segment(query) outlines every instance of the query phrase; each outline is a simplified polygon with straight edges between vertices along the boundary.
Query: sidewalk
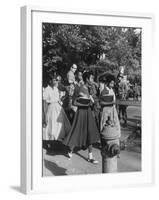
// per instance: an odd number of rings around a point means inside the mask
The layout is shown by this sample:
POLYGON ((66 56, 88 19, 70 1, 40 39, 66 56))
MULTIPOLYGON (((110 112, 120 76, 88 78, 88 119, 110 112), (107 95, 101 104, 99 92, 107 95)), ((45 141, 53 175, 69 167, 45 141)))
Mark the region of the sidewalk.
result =
MULTIPOLYGON (((72 158, 73 159, 69 160, 66 153, 66 148, 61 144, 56 143, 55 146, 55 150, 49 153, 44 148, 43 151, 43 176, 69 175, 82 174, 90 174, 101 173, 102 171, 102 159, 100 151, 100 147, 98 145, 94 146, 93 151, 93 153, 94 157, 100 162, 96 165, 92 164, 87 161, 87 159, 88 153, 86 149, 85 151, 81 150, 79 151, 74 153, 72 158)), ((118 160, 118 172, 129 172, 140 171, 141 169, 141 138, 137 138, 127 146, 126 150, 122 151, 121 152, 120 157, 118 160)), ((128 107, 128 126, 124 128, 121 125, 121 140, 125 140, 133 131, 136 125, 136 122, 141 120, 141 112, 140 108, 134 107, 128 107)))

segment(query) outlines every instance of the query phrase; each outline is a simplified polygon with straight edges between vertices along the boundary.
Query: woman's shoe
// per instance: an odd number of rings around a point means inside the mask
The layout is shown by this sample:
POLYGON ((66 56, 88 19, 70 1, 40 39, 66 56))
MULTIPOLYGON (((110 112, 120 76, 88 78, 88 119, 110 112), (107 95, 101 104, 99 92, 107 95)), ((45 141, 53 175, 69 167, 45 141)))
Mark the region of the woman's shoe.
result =
POLYGON ((99 162, 93 158, 92 159, 88 158, 87 161, 93 164, 98 164, 99 162))

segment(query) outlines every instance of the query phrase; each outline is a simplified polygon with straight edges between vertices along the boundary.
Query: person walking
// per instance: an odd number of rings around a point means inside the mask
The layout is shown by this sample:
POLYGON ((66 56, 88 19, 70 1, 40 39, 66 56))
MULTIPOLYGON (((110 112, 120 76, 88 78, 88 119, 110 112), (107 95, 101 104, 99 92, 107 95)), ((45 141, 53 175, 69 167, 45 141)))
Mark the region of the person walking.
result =
POLYGON ((115 104, 116 99, 115 94, 113 89, 114 87, 115 82, 115 78, 112 74, 108 74, 105 79, 104 81, 105 83, 104 87, 100 94, 100 104, 102 109, 101 113, 100 130, 102 132, 105 126, 109 126, 112 127, 112 131, 114 131, 114 130, 119 132, 119 136, 120 134, 120 123, 119 121, 117 112, 115 104))
POLYGON ((54 76, 51 81, 51 84, 45 89, 43 93, 43 97, 44 101, 48 104, 48 107, 46 117, 46 128, 43 137, 43 139, 48 141, 50 148, 52 145, 52 141, 54 140, 63 141, 63 140, 67 135, 69 132, 71 128, 70 122, 69 121, 62 107, 61 99, 60 98, 60 94, 58 88, 58 81, 56 76, 54 76))
POLYGON ((134 93, 134 100, 138 100, 137 101, 139 100, 140 92, 138 84, 135 82, 134 89, 133 87, 134 93))
MULTIPOLYGON (((123 75, 121 74, 118 75, 117 91, 117 96, 119 100, 126 100, 128 95, 128 87, 127 80, 125 80, 123 75)), ((126 127, 127 123, 127 105, 119 105, 119 111, 118 116, 119 114, 119 121, 122 118, 124 120, 124 124, 126 127)))
POLYGON ((100 131, 100 123, 99 125, 100 117, 100 108, 98 95, 98 91, 99 87, 97 83, 94 80, 94 76, 92 72, 90 72, 90 76, 88 82, 89 91, 93 99, 93 102, 91 107, 93 114, 93 115, 95 119, 96 124, 99 131, 100 131))
POLYGON ((75 147, 82 149, 88 148, 88 162, 95 164, 99 163, 98 162, 93 156, 92 151, 92 144, 98 142, 99 140, 99 134, 93 115, 91 110, 90 105, 92 99, 89 93, 88 84, 88 82, 90 74, 86 71, 83 75, 83 82, 85 82, 78 87, 76 87, 76 89, 75 94, 73 102, 78 107, 76 112, 75 115, 73 123, 70 132, 64 141, 64 144, 70 148, 70 152, 68 154, 70 159, 72 157, 72 153, 75 147))

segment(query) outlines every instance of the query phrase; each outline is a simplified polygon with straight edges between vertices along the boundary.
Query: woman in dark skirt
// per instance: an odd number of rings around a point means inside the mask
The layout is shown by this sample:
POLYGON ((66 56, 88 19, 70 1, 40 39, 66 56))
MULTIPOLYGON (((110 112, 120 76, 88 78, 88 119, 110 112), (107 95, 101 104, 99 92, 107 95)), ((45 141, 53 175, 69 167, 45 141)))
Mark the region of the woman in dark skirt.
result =
POLYGON ((75 115, 71 130, 64 142, 64 144, 68 146, 70 149, 69 156, 71 159, 73 150, 75 147, 82 148, 88 148, 88 162, 95 164, 99 163, 93 158, 92 151, 92 144, 98 142, 99 140, 99 135, 97 127, 90 107, 91 103, 93 100, 90 94, 89 93, 88 86, 88 82, 90 74, 86 71, 83 75, 83 79, 84 83, 79 86, 78 85, 75 89, 74 100, 74 106, 75 104, 78 108, 75 115))

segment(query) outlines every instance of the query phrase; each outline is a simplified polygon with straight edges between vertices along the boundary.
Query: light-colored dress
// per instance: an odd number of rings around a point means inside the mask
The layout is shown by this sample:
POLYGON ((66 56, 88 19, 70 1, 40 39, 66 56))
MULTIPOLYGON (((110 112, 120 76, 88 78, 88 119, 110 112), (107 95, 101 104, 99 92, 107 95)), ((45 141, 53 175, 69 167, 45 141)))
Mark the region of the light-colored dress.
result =
MULTIPOLYGON (((113 126, 116 130, 117 131, 119 136, 121 135, 120 124, 118 117, 117 111, 115 105, 110 105, 112 106, 107 106, 103 107, 101 115, 100 130, 101 131, 102 131, 105 124, 108 119, 109 117, 111 121, 113 125, 113 126)), ((105 86, 105 87, 102 92, 101 91, 101 96, 103 91, 103 96, 104 94, 104 90, 105 90, 109 93, 106 95, 113 95, 114 101, 115 103, 116 97, 115 99, 115 94, 113 90, 114 89, 111 89, 105 86)))
POLYGON ((46 140, 58 140, 62 141, 67 135, 69 132, 71 128, 70 122, 69 121, 60 103, 60 96, 59 91, 57 87, 52 88, 49 86, 44 90, 43 95, 43 100, 47 102, 48 104, 48 108, 46 117, 46 121, 47 125, 45 130, 43 133, 43 139, 46 140))

